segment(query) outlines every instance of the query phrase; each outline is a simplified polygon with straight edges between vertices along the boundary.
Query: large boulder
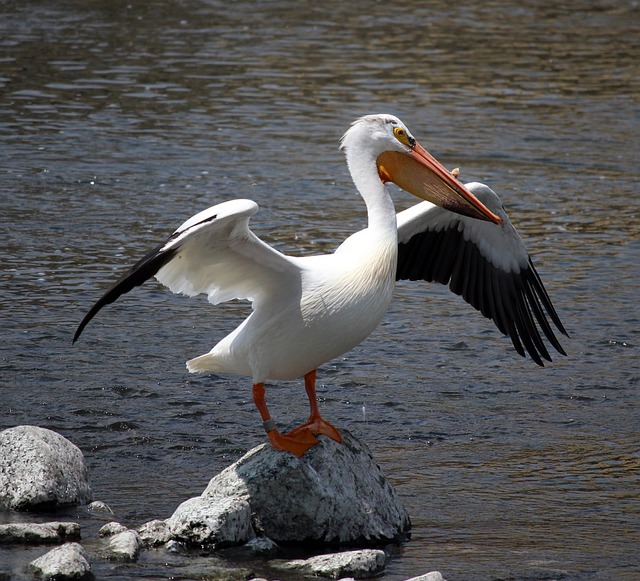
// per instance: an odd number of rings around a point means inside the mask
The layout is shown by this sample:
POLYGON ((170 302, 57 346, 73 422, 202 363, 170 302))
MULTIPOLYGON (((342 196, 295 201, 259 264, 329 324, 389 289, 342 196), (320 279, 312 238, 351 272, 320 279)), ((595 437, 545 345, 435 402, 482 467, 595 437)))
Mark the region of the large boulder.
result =
POLYGON ((33 426, 18 426, 0 432, 0 507, 18 510, 28 510, 51 509, 58 506, 84 504, 92 501, 92 491, 88 481, 87 468, 81 451, 73 444, 60 435, 50 430, 33 426))
POLYGON ((351 545, 373 545, 380 542, 401 540, 410 528, 410 519, 396 492, 374 460, 368 448, 344 429, 342 445, 321 435, 320 443, 309 450, 300 458, 286 452, 277 451, 267 444, 255 448, 211 480, 202 497, 210 499, 235 498, 246 500, 250 506, 255 532, 279 542, 292 542, 337 543, 351 545))
POLYGON ((156 546, 174 541, 190 546, 217 548, 243 544, 257 536, 279 543, 302 543, 320 545, 373 546, 381 543, 403 541, 410 528, 410 519, 396 492, 374 460, 369 450, 348 432, 344 430, 342 445, 321 435, 318 443, 299 458, 287 452, 277 451, 267 444, 256 447, 212 479, 202 495, 183 502, 169 519, 152 521, 137 530, 145 546, 156 546))

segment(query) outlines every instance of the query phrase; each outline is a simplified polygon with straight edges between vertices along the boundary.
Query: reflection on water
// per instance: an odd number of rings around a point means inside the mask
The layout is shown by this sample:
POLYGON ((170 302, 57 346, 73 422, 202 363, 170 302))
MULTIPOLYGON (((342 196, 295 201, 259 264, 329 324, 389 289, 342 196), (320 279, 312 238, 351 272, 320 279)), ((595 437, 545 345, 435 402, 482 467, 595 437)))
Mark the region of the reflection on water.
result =
MULTIPOLYGON (((449 167, 460 166, 462 179, 485 181, 497 190, 526 241, 572 338, 564 343, 569 354, 543 369, 517 357, 491 326, 445 289, 401 283, 391 312, 379 330, 359 348, 320 370, 320 397, 327 417, 367 442, 405 500, 414 524, 413 539, 393 557, 383 579, 397 580, 438 568, 450 579, 638 579, 638 384, 640 223, 637 202, 640 75, 637 8, 633 2, 526 2, 516 7, 502 1, 457 3, 326 3, 304 8, 276 2, 90 2, 6 3, 0 21, 0 167, 3 191, 0 204, 5 249, 1 263, 0 428, 29 422, 58 430, 83 448, 91 465, 95 492, 129 524, 169 514, 183 499, 202 491, 210 476, 262 439, 245 378, 187 376, 182 362, 205 351, 247 313, 244 304, 210 308, 203 300, 183 299, 151 284, 103 312, 76 347, 69 345, 76 323, 109 282, 186 217, 225 198, 252 197, 262 206, 253 229, 276 247, 299 253, 331 251, 342 237, 364 225, 364 213, 336 147, 342 132, 360 114, 383 111, 400 114, 419 139, 449 167)), ((306 408, 299 383, 270 388, 269 399, 282 422, 302 419, 306 408)), ((404 193, 396 193, 398 208, 412 203, 404 193)), ((118 576, 106 567, 99 576, 118 576)))

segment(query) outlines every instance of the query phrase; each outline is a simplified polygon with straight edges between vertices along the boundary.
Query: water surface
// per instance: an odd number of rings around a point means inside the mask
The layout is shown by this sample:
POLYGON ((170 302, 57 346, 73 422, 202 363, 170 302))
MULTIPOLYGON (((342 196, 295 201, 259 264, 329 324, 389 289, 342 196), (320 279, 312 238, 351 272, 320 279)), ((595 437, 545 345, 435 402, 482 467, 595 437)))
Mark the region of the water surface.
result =
MULTIPOLYGON (((264 439, 246 378, 187 375, 183 361, 205 352, 247 314, 246 304, 212 307, 203 299, 185 299, 151 282, 101 313, 74 347, 70 341, 78 321, 114 278, 193 213, 226 199, 249 196, 262 206, 252 223, 255 232, 278 248, 297 254, 332 251, 345 236, 364 225, 364 211, 337 147, 340 136, 356 116, 376 112, 398 113, 422 143, 448 167, 460 166, 463 181, 484 181, 499 193, 527 245, 572 339, 563 341, 569 355, 541 368, 519 357, 492 325, 445 288, 402 282, 383 325, 360 347, 319 370, 321 408, 328 419, 366 441, 400 493, 413 519, 413 540, 395 551, 382 579, 396 581, 438 568, 450 581, 508 579, 632 580, 640 578, 639 309, 640 222, 638 212, 640 105, 640 20, 635 2, 504 2, 327 2, 303 10, 284 2, 52 2, 4 2, 0 22, 0 223, 5 241, 0 266, 0 429, 27 423, 58 430, 85 451, 95 493, 129 526, 169 515, 180 502, 201 492, 214 474, 264 439)), ((303 420, 307 410, 301 384, 292 381, 267 390, 276 420, 294 423, 303 420)), ((141 566, 100 568, 100 578, 166 577, 151 554, 141 566)), ((4 553, 0 572, 19 571, 14 554, 4 553)), ((398 209, 414 203, 406 193, 396 193, 398 209)))

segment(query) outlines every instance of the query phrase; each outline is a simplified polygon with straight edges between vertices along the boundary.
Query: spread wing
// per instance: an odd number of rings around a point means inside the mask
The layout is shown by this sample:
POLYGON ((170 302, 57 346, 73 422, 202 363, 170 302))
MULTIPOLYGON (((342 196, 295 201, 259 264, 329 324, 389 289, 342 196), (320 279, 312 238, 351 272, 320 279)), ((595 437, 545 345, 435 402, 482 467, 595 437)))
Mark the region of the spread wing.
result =
POLYGON ((568 335, 528 254, 522 240, 511 223, 497 195, 484 184, 471 183, 466 185, 490 210, 502 218, 502 224, 498 225, 452 213, 427 202, 420 203, 398 214, 399 253, 396 279, 422 280, 444 284, 488 318, 492 319, 501 332, 510 337, 517 352, 524 357, 526 351, 538 365, 543 365, 542 359, 552 361, 540 332, 559 353, 566 355, 555 334, 551 322, 564 335, 568 335))
POLYGON ((259 239, 249 228, 249 218, 259 210, 257 204, 249 200, 238 199, 216 205, 195 215, 184 223, 163 243, 152 250, 115 282, 88 312, 78 327, 74 337, 74 343, 91 320, 105 305, 112 303, 121 296, 154 276, 173 292, 192 296, 203 293, 208 295, 209 301, 215 304, 235 298, 251 300, 254 308, 300 286, 299 270, 291 260, 259 239))

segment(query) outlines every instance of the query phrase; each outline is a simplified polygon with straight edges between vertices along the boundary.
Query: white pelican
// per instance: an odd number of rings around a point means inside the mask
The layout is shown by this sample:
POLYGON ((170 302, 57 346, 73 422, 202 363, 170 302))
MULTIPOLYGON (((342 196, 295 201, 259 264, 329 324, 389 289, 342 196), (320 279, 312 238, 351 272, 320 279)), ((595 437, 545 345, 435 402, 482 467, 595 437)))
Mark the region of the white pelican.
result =
POLYGON ((259 208, 253 201, 242 199, 224 202, 196 214, 124 274, 88 312, 77 329, 73 342, 102 307, 154 276, 172 291, 192 296, 203 293, 213 305, 236 298, 251 300, 253 313, 209 352, 186 362, 189 372, 229 373, 253 377, 253 397, 272 446, 301 456, 323 434, 341 442, 339 431, 320 416, 315 389, 316 367, 354 348, 375 329, 388 309, 397 279, 420 279, 444 283, 494 322, 500 331, 510 336, 517 351, 524 356, 526 350, 538 364, 550 359, 537 326, 559 353, 565 354, 546 317, 566 336, 565 331, 522 242, 493 190, 479 183, 463 185, 416 141, 405 125, 392 114, 364 116, 353 123, 340 142, 353 180, 367 207, 368 227, 348 237, 333 254, 299 257, 285 255, 262 242, 249 228, 249 219, 259 208), (293 379, 303 376, 311 410, 309 420, 288 434, 279 433, 265 403, 264 381, 293 379), (397 214, 385 183, 390 181, 426 201, 397 214))

